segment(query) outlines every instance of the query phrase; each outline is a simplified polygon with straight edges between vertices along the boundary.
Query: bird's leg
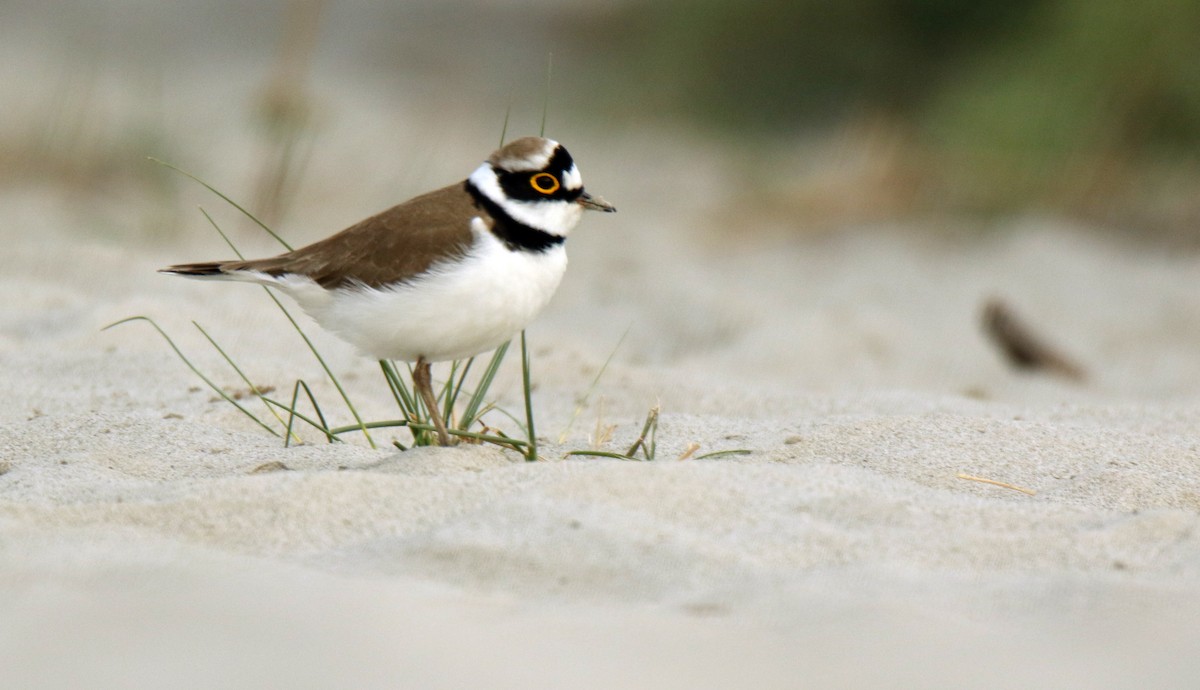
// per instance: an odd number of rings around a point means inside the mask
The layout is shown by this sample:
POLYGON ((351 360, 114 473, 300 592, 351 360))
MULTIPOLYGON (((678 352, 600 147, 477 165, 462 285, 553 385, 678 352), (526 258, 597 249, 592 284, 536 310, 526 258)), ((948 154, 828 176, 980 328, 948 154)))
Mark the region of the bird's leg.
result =
POLYGON ((413 374, 414 386, 428 410, 431 419, 437 431, 439 439, 439 446, 451 446, 452 442, 440 413, 432 390, 431 377, 431 365, 423 357, 418 359, 413 374))

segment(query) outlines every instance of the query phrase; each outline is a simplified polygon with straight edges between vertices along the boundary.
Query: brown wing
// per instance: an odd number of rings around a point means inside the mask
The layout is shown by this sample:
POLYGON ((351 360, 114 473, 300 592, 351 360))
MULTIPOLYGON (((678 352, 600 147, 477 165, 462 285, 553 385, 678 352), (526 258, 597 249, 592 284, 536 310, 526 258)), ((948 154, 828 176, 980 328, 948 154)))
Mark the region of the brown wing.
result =
POLYGON ((463 183, 459 183, 417 197, 362 221, 328 238, 276 257, 264 259, 223 263, 222 271, 247 269, 261 271, 270 275, 297 274, 307 276, 327 289, 360 283, 374 288, 401 282, 425 271, 436 262, 465 255, 473 241, 469 220, 477 215, 490 223, 489 215, 477 206, 463 183))

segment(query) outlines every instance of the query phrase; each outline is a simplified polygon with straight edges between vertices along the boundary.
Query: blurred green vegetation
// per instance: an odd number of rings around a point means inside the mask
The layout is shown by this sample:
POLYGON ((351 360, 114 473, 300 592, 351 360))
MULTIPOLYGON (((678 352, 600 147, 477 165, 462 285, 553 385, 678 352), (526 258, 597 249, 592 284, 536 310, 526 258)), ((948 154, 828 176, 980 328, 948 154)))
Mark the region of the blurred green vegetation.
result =
POLYGON ((954 0, 853 0, 836 4, 814 0, 695 0, 688 2, 661 0, 636 4, 616 19, 615 35, 621 35, 633 48, 617 51, 626 61, 623 68, 648 75, 649 97, 658 105, 698 115, 718 125, 775 129, 844 116, 850 109, 867 105, 903 111, 929 98, 962 60, 1027 25, 1038 0, 967 3, 954 0))
POLYGON ((1016 206, 1044 206, 1111 218, 1139 206, 1149 222, 1200 235, 1200 196, 1194 193, 1200 149, 1200 3, 1195 0, 977 0, 848 0, 839 4, 813 0, 641 0, 610 17, 613 61, 656 109, 694 119, 708 127, 769 141, 862 119, 883 120, 902 137, 924 196, 916 205, 1011 211, 1016 206))

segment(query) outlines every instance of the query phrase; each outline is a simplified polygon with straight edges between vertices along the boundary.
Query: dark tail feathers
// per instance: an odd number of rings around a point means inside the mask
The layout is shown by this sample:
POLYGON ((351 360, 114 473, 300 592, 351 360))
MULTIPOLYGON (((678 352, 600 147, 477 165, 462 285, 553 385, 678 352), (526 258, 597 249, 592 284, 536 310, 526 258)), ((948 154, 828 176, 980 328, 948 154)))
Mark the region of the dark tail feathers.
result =
POLYGON ((165 268, 159 270, 160 273, 165 273, 177 275, 193 277, 220 276, 225 274, 224 267, 231 262, 205 262, 175 265, 165 268))

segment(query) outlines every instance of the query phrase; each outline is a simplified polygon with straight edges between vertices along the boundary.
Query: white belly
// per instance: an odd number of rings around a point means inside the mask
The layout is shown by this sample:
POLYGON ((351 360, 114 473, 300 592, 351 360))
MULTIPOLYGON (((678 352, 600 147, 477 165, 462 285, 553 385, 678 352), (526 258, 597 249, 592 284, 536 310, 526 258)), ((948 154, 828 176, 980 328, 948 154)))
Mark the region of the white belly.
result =
POLYGON ((328 293, 307 278, 290 277, 275 282, 321 325, 374 358, 415 362, 420 357, 432 362, 468 357, 497 347, 524 329, 548 303, 560 283, 568 262, 564 246, 558 245, 544 252, 512 251, 487 231, 477 227, 471 251, 462 261, 437 265, 421 278, 389 289, 343 288, 328 293))

